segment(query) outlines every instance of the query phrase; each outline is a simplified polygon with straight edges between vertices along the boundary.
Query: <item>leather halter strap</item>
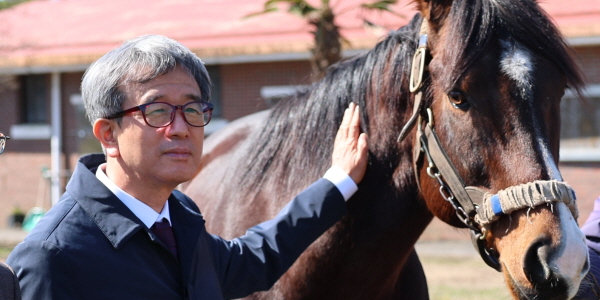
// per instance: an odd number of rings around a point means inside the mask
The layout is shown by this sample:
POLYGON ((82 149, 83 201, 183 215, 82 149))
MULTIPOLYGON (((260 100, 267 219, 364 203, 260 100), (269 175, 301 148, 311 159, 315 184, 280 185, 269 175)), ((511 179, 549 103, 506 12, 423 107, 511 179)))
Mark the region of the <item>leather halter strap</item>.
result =
POLYGON ((470 229, 473 244, 487 265, 501 272, 501 267, 498 259, 499 255, 494 249, 488 248, 485 239, 486 232, 491 224, 502 216, 524 208, 531 208, 545 203, 564 202, 570 209, 574 217, 578 217, 575 194, 571 187, 565 183, 554 180, 544 181, 537 181, 507 188, 492 195, 477 187, 465 186, 464 182, 444 150, 435 131, 433 114, 430 108, 423 107, 423 78, 426 74, 427 38, 428 23, 424 18, 421 25, 419 45, 413 57, 412 68, 410 78, 410 91, 415 94, 412 115, 401 131, 398 137, 398 142, 402 141, 414 127, 418 123, 413 156, 413 164, 417 183, 420 183, 418 168, 424 156, 428 162, 427 172, 429 176, 436 179, 440 185, 440 192, 443 198, 451 204, 460 220, 470 229))
POLYGON ((428 30, 428 22, 424 17, 421 24, 419 36, 419 44, 412 61, 412 67, 409 82, 410 86, 409 89, 411 93, 415 93, 415 97, 412 114, 410 118, 401 131, 397 139, 400 143, 414 127, 418 118, 422 106, 423 84, 423 80, 426 70, 427 65, 425 64, 427 54, 428 30))

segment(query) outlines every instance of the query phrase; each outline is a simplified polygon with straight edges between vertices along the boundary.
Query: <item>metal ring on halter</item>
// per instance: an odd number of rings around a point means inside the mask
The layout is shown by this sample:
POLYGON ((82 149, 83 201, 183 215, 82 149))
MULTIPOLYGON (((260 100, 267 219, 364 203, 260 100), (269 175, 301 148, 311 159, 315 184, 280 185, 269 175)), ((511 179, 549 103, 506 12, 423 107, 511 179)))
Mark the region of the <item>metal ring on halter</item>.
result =
POLYGON ((430 163, 426 170, 427 170, 427 174, 432 178, 436 178, 436 176, 440 173, 438 173, 435 165, 431 163, 430 163))
POLYGON ((432 111, 430 107, 428 109, 427 107, 428 121, 428 126, 431 128, 433 128, 435 124, 434 125, 434 120, 432 111))

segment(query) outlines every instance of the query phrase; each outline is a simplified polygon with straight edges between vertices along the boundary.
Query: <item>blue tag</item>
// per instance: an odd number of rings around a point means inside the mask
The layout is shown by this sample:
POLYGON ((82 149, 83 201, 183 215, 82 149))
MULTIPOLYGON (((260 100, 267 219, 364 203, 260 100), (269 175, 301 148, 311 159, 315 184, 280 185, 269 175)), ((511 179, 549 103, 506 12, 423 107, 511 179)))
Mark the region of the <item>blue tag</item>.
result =
POLYGON ((498 194, 496 194, 489 198, 491 206, 495 216, 498 216, 503 214, 503 212, 498 194))

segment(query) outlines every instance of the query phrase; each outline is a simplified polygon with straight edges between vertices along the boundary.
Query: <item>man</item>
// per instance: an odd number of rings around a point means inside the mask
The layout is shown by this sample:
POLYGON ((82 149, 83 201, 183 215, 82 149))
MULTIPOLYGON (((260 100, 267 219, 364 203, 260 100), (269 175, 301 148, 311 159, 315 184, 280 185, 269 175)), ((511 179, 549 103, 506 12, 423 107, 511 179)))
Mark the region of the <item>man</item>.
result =
POLYGON ((345 202, 356 189, 365 172, 367 147, 366 136, 359 133, 359 109, 352 104, 346 112, 335 141, 331 169, 320 179, 290 202, 276 218, 252 228, 244 236, 228 241, 206 233, 202 216, 194 203, 174 188, 181 183, 190 180, 199 170, 204 135, 203 126, 209 122, 212 107, 209 102, 210 83, 206 69, 198 58, 179 43, 161 36, 145 36, 127 42, 98 60, 85 72, 81 89, 88 117, 93 124, 93 133, 102 145, 105 155, 84 156, 79 162, 61 200, 50 210, 29 235, 9 256, 8 261, 19 277, 24 299, 217 299, 241 297, 257 290, 268 289, 289 267, 307 246, 345 214, 345 202))
MULTIPOLYGON (((0 263, 0 300, 20 300, 21 298, 18 280, 15 275, 12 269, 7 265, 3 263, 0 263)), ((10 137, 5 135, 0 131, 0 154, 4 153, 6 142, 10 137)))
POLYGON ((1 132, 0 133, 0 154, 2 154, 4 152, 6 143, 7 140, 11 138, 10 137, 5 135, 1 132))

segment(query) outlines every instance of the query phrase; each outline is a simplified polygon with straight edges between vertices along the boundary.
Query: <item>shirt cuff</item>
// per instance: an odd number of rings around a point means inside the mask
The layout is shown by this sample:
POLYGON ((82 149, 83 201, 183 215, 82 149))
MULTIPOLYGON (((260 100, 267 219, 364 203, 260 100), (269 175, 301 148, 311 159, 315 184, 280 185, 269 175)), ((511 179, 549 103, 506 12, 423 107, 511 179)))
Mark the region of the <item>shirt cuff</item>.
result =
POLYGON ((359 189, 357 185, 348 174, 338 167, 333 166, 327 171, 323 177, 333 183, 336 187, 341 193, 346 201, 359 189))

